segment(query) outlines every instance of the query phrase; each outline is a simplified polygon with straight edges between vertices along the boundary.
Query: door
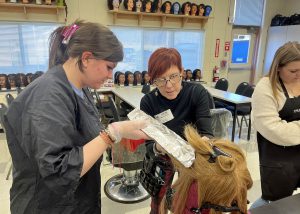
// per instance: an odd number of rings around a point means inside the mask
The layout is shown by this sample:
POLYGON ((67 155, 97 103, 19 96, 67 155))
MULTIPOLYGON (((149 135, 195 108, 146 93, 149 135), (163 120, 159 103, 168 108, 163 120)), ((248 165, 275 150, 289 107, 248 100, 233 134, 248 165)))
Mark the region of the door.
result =
POLYGON ((254 28, 250 30, 246 28, 233 28, 232 33, 232 40, 231 42, 232 46, 232 50, 229 62, 228 75, 227 77, 229 82, 229 86, 228 91, 235 92, 238 85, 242 82, 251 82, 251 73, 256 71, 252 69, 256 67, 253 64, 253 60, 255 57, 255 49, 257 41, 257 34, 258 30, 254 28))

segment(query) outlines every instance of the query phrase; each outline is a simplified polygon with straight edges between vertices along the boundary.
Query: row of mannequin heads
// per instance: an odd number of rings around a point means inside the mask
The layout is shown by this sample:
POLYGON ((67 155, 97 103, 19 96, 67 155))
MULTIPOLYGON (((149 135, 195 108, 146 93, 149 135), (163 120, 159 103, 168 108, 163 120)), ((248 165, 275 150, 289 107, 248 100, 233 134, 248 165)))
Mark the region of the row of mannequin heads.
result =
POLYGON ((144 72, 137 71, 133 72, 127 71, 125 73, 118 71, 114 74, 114 83, 119 86, 130 86, 145 85, 150 84, 150 78, 147 71, 142 71, 144 72))
MULTIPOLYGON (((177 2, 172 3, 171 1, 155 0, 124 0, 123 4, 125 9, 128 11, 142 12, 153 13, 162 13, 160 12, 167 14, 181 14, 195 16, 209 16, 211 11, 212 11, 212 7, 210 5, 198 4, 187 1, 181 5, 177 2)), ((108 0, 108 8, 111 10, 118 10, 122 2, 122 0, 108 0)))
MULTIPOLYGON (((114 75, 114 84, 118 85, 119 86, 131 86, 142 85, 151 84, 149 75, 148 75, 147 71, 142 71, 144 72, 137 71, 133 72, 127 71, 124 73, 117 71, 114 75)), ((185 69, 182 75, 182 80, 185 81, 200 81, 202 78, 201 70, 199 69, 194 69, 196 70, 185 69)))
POLYGON ((34 80, 43 74, 43 72, 42 71, 38 71, 34 73, 30 73, 24 74, 25 73, 9 74, 0 74, 0 90, 20 88, 25 87, 34 80))
POLYGON ((196 69, 192 71, 193 70, 187 69, 185 70, 184 71, 182 77, 183 80, 186 81, 200 81, 202 78, 202 73, 200 69, 196 69))

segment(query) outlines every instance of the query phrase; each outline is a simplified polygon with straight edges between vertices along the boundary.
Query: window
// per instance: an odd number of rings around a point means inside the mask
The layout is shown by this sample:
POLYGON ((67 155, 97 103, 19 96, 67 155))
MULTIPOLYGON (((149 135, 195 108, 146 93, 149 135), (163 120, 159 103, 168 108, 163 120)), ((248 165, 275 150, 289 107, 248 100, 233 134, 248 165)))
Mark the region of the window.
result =
POLYGON ((44 23, 0 23, 0 67, 1 73, 26 73, 40 71, 45 71, 48 69, 49 47, 48 42, 49 36, 53 30, 59 26, 58 24, 44 23))
POLYGON ((234 25, 243 26, 261 26, 261 24, 263 16, 264 4, 264 0, 231 0, 231 7, 233 7, 233 21, 234 25))
POLYGON ((115 71, 134 71, 138 70, 140 71, 147 70, 149 57, 157 48, 164 47, 173 47, 177 49, 180 53, 182 58, 184 68, 187 69, 187 68, 191 69, 202 68, 203 57, 204 39, 204 31, 182 31, 178 32, 174 30, 148 29, 137 28, 119 27, 111 27, 111 29, 116 35, 123 45, 124 51, 125 56, 123 62, 118 63, 118 65, 115 69, 115 71))

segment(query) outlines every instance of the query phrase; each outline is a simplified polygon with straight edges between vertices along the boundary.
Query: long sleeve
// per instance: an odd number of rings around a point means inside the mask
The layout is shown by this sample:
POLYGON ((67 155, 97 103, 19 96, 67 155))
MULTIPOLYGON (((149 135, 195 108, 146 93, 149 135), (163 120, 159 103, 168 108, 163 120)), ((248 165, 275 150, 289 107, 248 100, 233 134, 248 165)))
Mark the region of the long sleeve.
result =
POLYGON ((34 105, 34 109, 29 109, 29 113, 32 120, 31 125, 31 133, 33 144, 31 148, 34 150, 29 153, 33 154, 38 166, 40 175, 41 175, 46 185, 53 191, 57 193, 64 194, 69 191, 75 191, 79 182, 81 169, 83 164, 83 152, 81 146, 76 146, 74 140, 76 137, 74 135, 76 128, 74 109, 70 109, 61 96, 54 94, 47 96, 34 105))
POLYGON ((194 99, 195 107, 195 114, 196 122, 195 124, 199 133, 203 136, 211 137, 213 136, 212 127, 212 121, 210 112, 209 107, 209 102, 206 89, 201 89, 197 87, 195 87, 195 89, 192 95, 192 99, 194 99))
POLYGON ((263 78, 257 85, 253 94, 252 99, 252 118, 254 127, 260 134, 273 143, 278 145, 285 146, 292 146, 300 144, 300 121, 287 122, 279 117, 279 112, 283 105, 286 99, 280 91, 278 103, 273 94, 269 78, 263 78))

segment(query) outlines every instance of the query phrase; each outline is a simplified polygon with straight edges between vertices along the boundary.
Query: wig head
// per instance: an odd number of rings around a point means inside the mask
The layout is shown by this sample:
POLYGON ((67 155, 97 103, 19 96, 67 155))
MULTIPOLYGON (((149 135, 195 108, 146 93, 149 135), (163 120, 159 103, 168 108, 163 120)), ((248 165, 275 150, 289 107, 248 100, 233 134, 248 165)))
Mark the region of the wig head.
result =
MULTIPOLYGON (((222 140, 203 140, 196 130, 192 126, 187 125, 184 132, 188 142, 195 150, 195 160, 192 166, 189 168, 184 167, 181 163, 171 156, 172 162, 177 169, 180 175, 173 187, 175 190, 173 201, 172 209, 175 214, 179 214, 184 213, 185 206, 186 206, 190 188, 193 183, 196 182, 198 194, 198 207, 201 207, 205 203, 210 202, 208 203, 229 207, 234 203, 238 206, 241 212, 247 213, 247 190, 251 188, 253 182, 247 168, 245 156, 239 147, 230 141, 222 140), (213 147, 215 146, 230 156, 218 155, 213 162, 209 161, 214 153, 213 147)), ((210 214, 220 213, 212 209, 211 208, 210 214)), ((161 210, 165 210, 163 206, 161 210)), ((239 212, 231 212, 235 214, 239 212)))

